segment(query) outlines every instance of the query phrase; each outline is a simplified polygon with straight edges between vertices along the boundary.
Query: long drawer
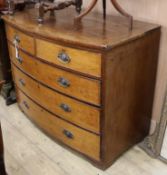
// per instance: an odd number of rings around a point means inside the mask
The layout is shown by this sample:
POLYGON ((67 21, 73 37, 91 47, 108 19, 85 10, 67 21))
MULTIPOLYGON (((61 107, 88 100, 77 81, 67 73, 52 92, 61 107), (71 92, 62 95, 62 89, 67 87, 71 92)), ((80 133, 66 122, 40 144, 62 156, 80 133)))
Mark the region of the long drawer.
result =
POLYGON ((78 151, 96 160, 100 160, 100 137, 96 135, 79 128, 60 119, 51 114, 36 104, 26 96, 18 89, 17 88, 18 101, 19 105, 26 115, 33 121, 48 134, 53 137, 55 138, 78 151))
POLYGON ((84 103, 78 101, 65 96, 52 90, 51 90, 35 81, 31 78, 23 73, 17 68, 13 65, 12 68, 13 68, 13 72, 16 85, 25 93, 35 101, 42 106, 48 110, 54 113, 62 118, 75 124, 85 129, 89 130, 93 132, 98 133, 100 132, 100 109, 84 103))
POLYGON ((36 45, 37 53, 36 51, 37 57, 38 57, 54 64, 70 69, 81 72, 86 74, 91 75, 98 77, 101 77, 101 55, 102 54, 93 52, 81 50, 79 49, 75 49, 63 46, 49 42, 43 40, 37 39, 36 40, 36 45))
POLYGON ((35 53, 35 42, 33 37, 23 33, 24 32, 19 31, 16 29, 8 25, 6 25, 6 29, 7 37, 8 40, 13 43, 16 40, 18 44, 18 46, 29 53, 34 55, 35 53))
POLYGON ((34 58, 28 55, 21 51, 19 51, 19 56, 20 54, 21 61, 16 59, 15 54, 15 48, 11 45, 9 43, 10 56, 11 60, 21 69, 25 72, 32 76, 36 79, 47 85, 54 89, 71 96, 86 102, 100 106, 100 81, 88 78, 64 71, 60 69, 53 67, 34 58))

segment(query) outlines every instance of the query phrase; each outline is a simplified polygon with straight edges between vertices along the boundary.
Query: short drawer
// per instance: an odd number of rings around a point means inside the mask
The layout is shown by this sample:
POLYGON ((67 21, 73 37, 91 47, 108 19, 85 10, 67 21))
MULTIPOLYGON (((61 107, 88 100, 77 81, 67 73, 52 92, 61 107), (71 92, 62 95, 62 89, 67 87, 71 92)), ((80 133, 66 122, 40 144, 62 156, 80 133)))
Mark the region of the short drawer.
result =
POLYGON ((88 78, 59 69, 49 65, 29 56, 23 52, 19 50, 19 54, 22 60, 21 62, 16 59, 15 56, 15 51, 14 47, 9 44, 10 55, 12 62, 13 62, 21 69, 25 72, 32 76, 36 79, 50 87, 56 90, 68 95, 76 98, 83 101, 100 106, 100 82, 101 81, 88 78))
POLYGON ((96 160, 100 160, 100 137, 94 134, 79 128, 60 119, 45 110, 36 104, 22 93, 20 92, 22 91, 17 90, 18 97, 18 101, 19 105, 26 115, 42 129, 48 134, 54 138, 55 138, 69 146, 78 151, 96 160))
POLYGON ((19 47, 24 50, 28 52, 29 53, 34 55, 35 51, 35 47, 34 38, 28 35, 27 35, 20 31, 8 25, 6 25, 6 28, 7 38, 10 42, 14 43, 15 39, 18 44, 18 48, 19 47))
POLYGON ((56 44, 38 39, 36 39, 37 57, 41 58, 51 63, 67 68, 80 72, 81 72, 85 74, 92 75, 96 77, 101 77, 101 54, 87 51, 83 51, 83 50, 66 47, 56 44))
POLYGON ((70 98, 53 91, 42 85, 41 85, 29 77, 13 66, 13 70, 14 78, 16 85, 26 94, 39 104, 48 110, 64 119, 81 127, 85 129, 93 132, 99 134, 100 130, 100 109, 96 107, 94 107, 70 98))

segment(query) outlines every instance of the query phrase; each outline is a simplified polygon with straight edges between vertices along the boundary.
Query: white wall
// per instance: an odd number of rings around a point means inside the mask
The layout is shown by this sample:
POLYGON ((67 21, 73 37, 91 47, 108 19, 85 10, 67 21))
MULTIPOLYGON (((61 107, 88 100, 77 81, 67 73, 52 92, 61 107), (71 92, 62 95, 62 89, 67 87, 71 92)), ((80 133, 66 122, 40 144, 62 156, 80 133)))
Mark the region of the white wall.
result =
MULTIPOLYGON (((133 15, 135 19, 139 19, 145 21, 156 23, 162 25, 162 34, 160 50, 160 54, 158 70, 157 81, 155 96, 153 114, 153 122, 152 129, 151 133, 154 129, 154 121, 160 122, 159 121, 161 113, 161 110, 163 102, 163 98, 167 81, 167 0, 118 0, 118 1, 123 8, 129 13, 133 15)), ((118 14, 113 8, 110 2, 110 0, 106 0, 107 2, 107 13, 110 14, 118 14)), ((95 10, 102 11, 102 0, 99 0, 95 10)), ((84 0, 84 6, 87 6, 91 1, 92 0, 84 0)))

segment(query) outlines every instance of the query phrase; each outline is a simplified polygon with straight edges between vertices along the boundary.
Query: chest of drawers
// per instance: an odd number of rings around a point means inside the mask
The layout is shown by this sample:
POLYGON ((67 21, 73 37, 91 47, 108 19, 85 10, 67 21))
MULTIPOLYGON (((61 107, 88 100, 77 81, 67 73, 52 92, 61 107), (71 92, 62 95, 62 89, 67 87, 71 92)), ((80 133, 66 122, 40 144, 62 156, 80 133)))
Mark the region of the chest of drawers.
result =
POLYGON ((61 12, 57 14, 57 20, 46 16, 45 25, 37 25, 35 18, 35 12, 32 10, 17 13, 12 17, 4 16, 5 23, 13 75, 16 88, 19 107, 34 123, 46 133, 60 143, 77 151, 90 160, 96 165, 103 169, 108 167, 125 151, 135 144, 141 141, 148 134, 149 130, 152 108, 157 64, 158 58, 158 51, 160 35, 160 27, 156 25, 135 21, 133 31, 129 32, 126 22, 122 18, 108 16, 105 24, 100 14, 92 14, 92 16, 86 17, 82 22, 77 24, 73 22, 73 11, 69 10, 61 12))

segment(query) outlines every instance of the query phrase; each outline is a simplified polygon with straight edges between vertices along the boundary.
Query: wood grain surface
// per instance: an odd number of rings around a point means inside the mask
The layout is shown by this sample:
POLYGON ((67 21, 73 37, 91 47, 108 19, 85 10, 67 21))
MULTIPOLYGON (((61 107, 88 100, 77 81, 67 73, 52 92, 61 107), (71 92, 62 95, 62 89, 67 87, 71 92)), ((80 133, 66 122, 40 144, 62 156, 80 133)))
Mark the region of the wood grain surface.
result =
POLYGON ((103 15, 99 13, 92 13, 79 23, 74 23, 75 10, 69 8, 56 14, 56 18, 52 17, 46 15, 45 20, 45 25, 37 25, 37 12, 33 10, 30 10, 22 12, 18 12, 12 17, 7 16, 3 16, 4 20, 12 25, 27 33, 34 35, 36 37, 51 39, 52 41, 73 47, 85 48, 93 50, 106 50, 110 50, 114 47, 124 43, 128 42, 137 38, 140 38, 149 31, 159 27, 158 25, 155 25, 138 21, 134 21, 134 27, 133 31, 129 32, 128 25, 127 21, 124 18, 115 16, 108 15, 104 24, 103 19, 103 15))
POLYGON ((37 51, 36 56, 54 64, 64 67, 81 72, 98 77, 101 77, 101 54, 87 51, 85 51, 78 49, 74 49, 67 47, 51 43, 52 42, 43 41, 45 40, 36 39, 36 45, 37 51), (58 59, 58 55, 61 53, 65 53, 69 58, 70 59, 69 63, 64 63, 59 60, 61 59, 58 59))
POLYGON ((65 96, 48 89, 48 88, 41 85, 37 82, 33 80, 20 71, 15 67, 13 65, 13 73, 16 85, 26 94, 42 106, 52 112, 64 119, 81 127, 96 133, 100 133, 100 109, 96 107, 91 106, 65 96), (65 104, 66 105, 70 108, 70 112, 67 112, 63 110, 60 106, 61 104, 65 104))
MULTIPOLYGON (((163 102, 166 90, 167 82, 167 51, 166 47, 167 43, 167 22, 166 18, 163 17, 167 15, 166 6, 167 8, 167 1, 159 1, 155 0, 149 1, 144 1, 124 0, 119 0, 121 4, 129 13, 133 15, 134 19, 140 20, 151 23, 156 23, 161 25, 162 27, 161 33, 162 35, 160 45, 159 61, 158 68, 157 78, 155 94, 154 105, 152 117, 152 121, 153 120, 150 132, 150 136, 154 132, 156 127, 156 123, 159 123, 160 121, 163 102)), ((107 1, 107 11, 107 15, 117 15, 117 13, 114 9, 110 7, 109 1, 107 1)), ((102 13, 101 3, 100 0, 96 7, 96 11, 102 13)), ((89 0, 85 0, 84 3, 84 7, 85 5, 86 7, 89 2, 89 0)))
POLYGON ((27 35, 22 32, 21 32, 14 28, 9 26, 10 25, 6 25, 6 27, 7 39, 13 43, 14 40, 16 36, 18 37, 20 41, 19 42, 18 46, 31 54, 35 54, 35 48, 34 41, 33 37, 27 35))
POLYGON ((156 78, 157 66, 158 49, 160 36, 160 29, 149 33, 148 35, 139 40, 137 40, 121 47, 113 49, 112 52, 108 53, 106 57, 107 57, 104 72, 103 86, 106 90, 103 94, 102 103, 104 106, 103 114, 106 118, 102 121, 103 141, 102 140, 103 149, 102 147, 104 157, 103 157, 107 164, 111 164, 115 158, 125 151, 131 146, 141 141, 149 134, 150 124, 152 114, 155 83, 156 78), (113 133, 110 135, 107 133, 113 133))
POLYGON ((25 72, 41 82, 46 85, 56 90, 81 100, 100 106, 100 86, 101 82, 100 81, 91 79, 81 76, 64 71, 48 65, 40 61, 33 58, 33 57, 29 56, 21 51, 19 51, 21 59, 23 60, 21 64, 18 61, 15 57, 15 51, 14 47, 10 46, 9 47, 10 53, 12 61, 21 69, 25 72), (62 87, 58 81, 60 78, 64 78, 65 80, 69 82, 70 85, 67 87, 62 87))
POLYGON ((18 90, 18 94, 19 104, 21 108, 29 118, 33 121, 41 128, 50 135, 71 147, 87 155, 96 160, 100 160, 100 137, 96 135, 83 130, 76 127, 52 115, 34 103, 22 93, 18 90), (64 129, 72 133, 73 134, 73 138, 71 139, 65 136, 63 133, 64 129), (28 108, 24 105, 26 101, 28 108))
MULTIPOLYGON (((123 18, 115 17, 107 16, 105 24, 100 18, 101 14, 95 13, 83 19, 82 23, 71 23, 72 16, 71 9, 58 14, 56 19, 46 17, 45 24, 40 26, 36 24, 34 11, 28 11, 21 13, 17 13, 11 18, 4 16, 6 23, 23 32, 27 35, 31 35, 36 41, 34 46, 41 44, 40 49, 40 58, 36 57, 37 52, 33 55, 20 48, 19 52, 23 59, 21 64, 16 61, 13 56, 12 60, 21 70, 13 67, 13 71, 16 85, 31 98, 41 107, 55 114, 58 110, 59 115, 63 115, 62 119, 66 118, 65 114, 61 112, 55 107, 60 101, 75 109, 80 108, 80 116, 76 111, 75 115, 80 119, 72 121, 70 119, 66 124, 73 121, 77 126, 71 125, 78 129, 85 128, 91 132, 89 134, 100 133, 99 148, 95 149, 95 153, 88 154, 95 160, 93 162, 100 168, 105 169, 109 167, 118 157, 131 147, 144 139, 148 134, 150 125, 152 109, 157 66, 160 35, 160 26, 142 22, 134 21, 134 28, 130 33, 127 24, 123 18), (63 66, 50 64, 54 59, 54 50, 58 54, 59 47, 64 49, 64 53, 75 57, 75 53, 79 59, 78 51, 83 53, 87 52, 89 57, 91 53, 97 55, 97 61, 99 61, 99 55, 101 55, 101 63, 94 61, 93 65, 101 65, 101 75, 100 79, 95 78, 95 74, 91 72, 85 72, 85 68, 78 70, 79 66, 66 69, 63 66), (99 109, 92 120, 95 121, 94 129, 89 119, 95 109, 99 109), (60 82, 56 82, 59 78, 66 82, 66 88, 60 86, 60 82), (85 123, 80 121, 83 119, 82 115, 87 114, 85 123), (97 161, 97 150, 99 150, 100 161, 97 161), (34 66, 33 70, 28 66, 34 66), (70 18, 66 18, 67 14, 70 18), (83 69, 84 74, 81 73, 83 69)), ((50 126, 45 126, 46 131, 50 126)), ((90 56, 90 63, 93 59, 90 56)), ((84 63, 81 61, 81 68, 84 63)))

